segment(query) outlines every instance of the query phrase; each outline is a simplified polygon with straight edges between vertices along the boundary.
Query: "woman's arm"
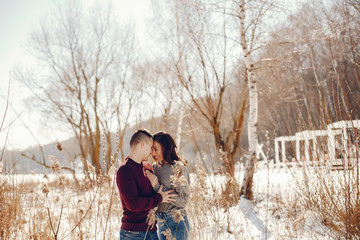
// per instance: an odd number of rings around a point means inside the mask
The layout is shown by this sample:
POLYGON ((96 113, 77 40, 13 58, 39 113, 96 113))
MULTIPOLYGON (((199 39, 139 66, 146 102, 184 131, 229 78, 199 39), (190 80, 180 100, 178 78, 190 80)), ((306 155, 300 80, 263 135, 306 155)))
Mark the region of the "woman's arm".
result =
POLYGON ((177 179, 172 179, 172 184, 174 187, 175 193, 179 194, 178 195, 178 196, 174 198, 176 201, 172 203, 174 205, 178 207, 184 208, 189 198, 190 194, 190 179, 188 169, 184 166, 182 166, 182 173, 178 178, 174 177, 172 177, 177 179))

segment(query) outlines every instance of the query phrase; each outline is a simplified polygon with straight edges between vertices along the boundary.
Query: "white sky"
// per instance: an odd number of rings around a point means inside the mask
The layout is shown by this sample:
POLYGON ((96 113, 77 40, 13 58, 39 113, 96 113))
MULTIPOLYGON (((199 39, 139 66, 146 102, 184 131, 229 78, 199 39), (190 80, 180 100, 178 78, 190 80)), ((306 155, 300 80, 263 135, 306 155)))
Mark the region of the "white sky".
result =
MULTIPOLYGON (((54 0, 0 0, 0 126, 5 111, 7 90, 9 78, 9 73, 14 66, 21 66, 29 64, 27 54, 23 47, 25 44, 30 33, 39 26, 40 19, 44 17, 51 10, 54 0)), ((9 138, 7 142, 7 148, 24 148, 36 144, 33 138, 25 127, 23 121, 27 125, 36 136, 37 140, 42 144, 58 140, 66 139, 68 135, 60 130, 54 129, 44 129, 38 124, 39 120, 36 111, 29 110, 25 105, 25 97, 28 95, 26 87, 21 87, 15 80, 11 80, 10 99, 11 105, 8 110, 4 125, 6 126, 16 118, 16 113, 22 112, 21 119, 16 120, 12 125, 9 132, 9 138)), ((150 0, 112 0, 116 15, 126 22, 130 20, 136 24, 136 36, 142 43, 146 42, 146 23, 151 13, 150 0)), ((0 151, 4 145, 7 132, 3 130, 0 134, 0 151)), ((278 0, 293 6, 306 0, 278 0)), ((96 0, 84 0, 84 3, 90 3, 96 0)))
MULTIPOLYGON (((0 0, 0 127, 6 107, 6 97, 8 89, 9 76, 14 66, 21 65, 27 62, 27 54, 24 48, 30 33, 39 26, 40 19, 44 17, 50 10, 55 1, 47 0, 0 0)), ((52 129, 49 131, 45 131, 37 124, 38 120, 36 115, 26 107, 24 102, 27 92, 26 88, 22 87, 15 80, 11 80, 10 99, 11 106, 9 106, 3 127, 7 125, 15 119, 18 113, 22 112, 21 119, 17 119, 11 126, 6 147, 10 149, 15 148, 24 148, 36 144, 33 138, 25 127, 23 121, 27 125, 36 136, 37 140, 43 144, 53 141, 66 139, 68 137, 66 133, 52 129)), ((145 23, 144 19, 150 14, 149 0, 113 0, 116 15, 125 21, 130 20, 136 22, 137 36, 140 38, 144 36, 145 23)), ((0 132, 0 151, 4 145, 7 133, 7 130, 0 132)), ((95 0, 85 0, 84 3, 89 3, 95 0)))

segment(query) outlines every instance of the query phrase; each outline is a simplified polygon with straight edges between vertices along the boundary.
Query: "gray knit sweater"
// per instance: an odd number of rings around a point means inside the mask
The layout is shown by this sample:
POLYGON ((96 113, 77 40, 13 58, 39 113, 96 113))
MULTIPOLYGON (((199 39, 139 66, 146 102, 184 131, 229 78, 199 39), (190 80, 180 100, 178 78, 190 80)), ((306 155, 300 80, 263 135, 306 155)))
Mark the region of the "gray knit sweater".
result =
POLYGON ((181 161, 173 164, 165 164, 159 165, 153 164, 154 173, 158 178, 158 184, 153 188, 157 192, 161 185, 163 185, 163 191, 174 190, 178 196, 174 198, 177 201, 170 203, 160 203, 158 206, 158 212, 167 213, 171 212, 173 210, 180 210, 184 214, 186 213, 184 209, 189 197, 190 193, 189 187, 190 183, 190 179, 188 170, 181 161), (179 165, 177 169, 180 170, 180 174, 174 174, 176 171, 176 167, 177 163, 179 165), (176 178, 171 180, 172 174, 176 178))

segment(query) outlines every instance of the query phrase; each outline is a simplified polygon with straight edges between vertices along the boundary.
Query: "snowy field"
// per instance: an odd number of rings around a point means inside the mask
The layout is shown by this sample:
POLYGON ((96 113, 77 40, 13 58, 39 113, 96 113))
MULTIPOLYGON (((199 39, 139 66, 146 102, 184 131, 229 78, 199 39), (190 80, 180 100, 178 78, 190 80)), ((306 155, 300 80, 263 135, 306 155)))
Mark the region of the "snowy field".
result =
MULTIPOLYGON (((329 231, 314 214, 302 210, 300 206, 300 199, 298 199, 296 194, 297 184, 295 180, 302 179, 303 174, 301 169, 291 171, 285 168, 280 169, 263 169, 257 170, 254 176, 254 200, 251 202, 246 199, 241 198, 238 203, 228 209, 219 207, 214 207, 213 211, 202 212, 208 219, 208 225, 204 228, 200 228, 195 231, 195 239, 299 239, 330 239, 326 232, 329 231)), ((221 188, 221 184, 225 182, 225 178, 218 176, 210 176, 208 179, 208 186, 217 186, 209 189, 221 188)), ((237 171, 236 179, 243 180, 243 171, 237 171)), ((197 217, 193 216, 192 221, 194 227, 196 228, 196 223, 197 217)), ((195 210, 198 203, 193 201, 194 207, 189 209, 195 210)), ((209 202, 213 199, 210 197, 209 202)))
MULTIPOLYGON (((221 188, 225 185, 226 177, 217 175, 207 175, 202 171, 192 174, 192 195, 187 207, 191 229, 191 239, 330 239, 329 230, 313 212, 302 209, 301 201, 297 190, 299 186, 296 180, 302 179, 303 174, 301 169, 264 169, 257 170, 254 176, 254 200, 251 202, 245 199, 241 199, 231 206, 222 203, 221 188)), ((84 180, 84 176, 78 174, 78 179, 81 184, 81 190, 75 187, 71 175, 53 173, 48 175, 40 174, 19 175, 15 176, 2 176, 0 181, 13 188, 8 197, 12 197, 14 202, 18 202, 17 216, 10 226, 13 230, 9 239, 118 239, 122 212, 117 188, 114 179, 105 178, 101 180, 101 184, 91 184, 84 180)), ((242 182, 242 171, 238 169, 236 173, 236 182, 242 182)))

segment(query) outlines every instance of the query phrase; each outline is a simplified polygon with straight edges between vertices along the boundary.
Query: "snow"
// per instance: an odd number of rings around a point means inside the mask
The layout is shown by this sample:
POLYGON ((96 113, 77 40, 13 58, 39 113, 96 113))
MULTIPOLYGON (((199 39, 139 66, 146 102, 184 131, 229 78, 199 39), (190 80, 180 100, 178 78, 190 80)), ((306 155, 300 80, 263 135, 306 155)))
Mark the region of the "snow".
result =
MULTIPOLYGON (((316 216, 313 212, 301 209, 295 193, 296 185, 295 179, 300 179, 303 173, 299 170, 290 171, 287 169, 263 169, 256 170, 254 177, 254 198, 252 202, 242 197, 234 206, 226 208, 211 204, 218 195, 214 189, 220 189, 226 178, 219 175, 207 175, 206 183, 209 188, 204 190, 206 196, 202 199, 209 202, 202 202, 190 203, 187 209, 192 233, 192 239, 310 239, 329 239, 328 230, 316 216)), ((80 239, 80 234, 85 239, 103 238, 110 239, 118 239, 120 227, 122 210, 117 188, 114 179, 109 179, 99 186, 79 191, 69 183, 72 177, 66 174, 64 184, 59 186, 59 174, 50 174, 46 177, 42 174, 30 174, 13 176, 7 175, 1 177, 5 182, 19 187, 28 184, 34 186, 32 191, 25 191, 22 195, 22 223, 15 239, 22 239, 29 238, 29 232, 25 229, 30 229, 36 225, 35 231, 45 231, 51 217, 54 226, 60 222, 58 235, 60 240, 65 237, 69 239, 80 239), (43 193, 45 185, 49 190, 48 194, 43 193), (71 234, 71 229, 75 229, 71 234)), ((243 175, 243 170, 238 168, 236 178, 239 182, 243 175)), ((196 176, 192 174, 192 185, 198 184, 196 176)), ((85 176, 79 176, 79 180, 83 180, 85 176)), ((50 229, 46 230, 51 234, 50 229)))

